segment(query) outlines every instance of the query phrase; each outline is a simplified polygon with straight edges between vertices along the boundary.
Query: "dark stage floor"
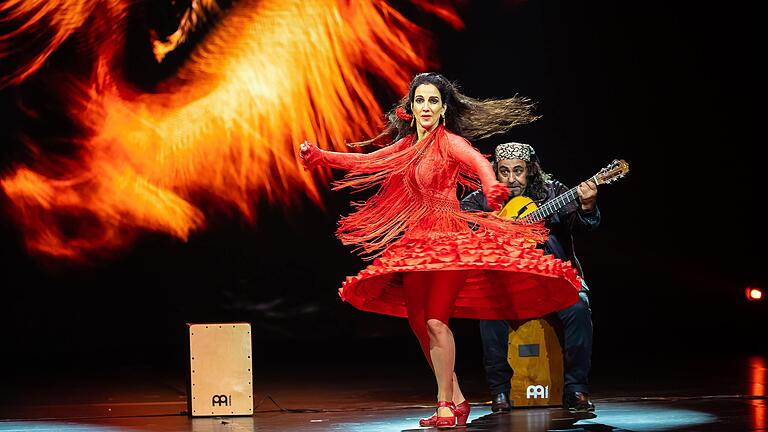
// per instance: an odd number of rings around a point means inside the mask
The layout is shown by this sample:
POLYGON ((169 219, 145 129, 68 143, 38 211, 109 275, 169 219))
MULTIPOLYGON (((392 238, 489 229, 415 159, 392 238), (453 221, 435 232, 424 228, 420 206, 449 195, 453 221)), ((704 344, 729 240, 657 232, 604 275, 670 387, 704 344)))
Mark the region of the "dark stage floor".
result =
MULTIPOLYGON (((128 365, 124 364, 109 370, 91 367, 61 367, 54 369, 45 365, 21 367, 17 373, 6 370, 0 402, 0 431, 388 431, 419 430, 418 418, 430 415, 435 388, 427 367, 411 357, 381 359, 366 363, 364 358, 350 358, 327 362, 254 362, 254 396, 257 406, 254 416, 236 417, 189 418, 186 414, 185 377, 182 368, 128 365)), ((597 406, 596 415, 578 416, 558 408, 519 408, 508 414, 491 414, 481 369, 471 362, 459 371, 465 393, 473 404, 468 431, 747 431, 766 430, 766 367, 768 356, 743 354, 716 357, 690 354, 618 355, 614 358, 600 357, 592 375, 592 394, 597 406)))

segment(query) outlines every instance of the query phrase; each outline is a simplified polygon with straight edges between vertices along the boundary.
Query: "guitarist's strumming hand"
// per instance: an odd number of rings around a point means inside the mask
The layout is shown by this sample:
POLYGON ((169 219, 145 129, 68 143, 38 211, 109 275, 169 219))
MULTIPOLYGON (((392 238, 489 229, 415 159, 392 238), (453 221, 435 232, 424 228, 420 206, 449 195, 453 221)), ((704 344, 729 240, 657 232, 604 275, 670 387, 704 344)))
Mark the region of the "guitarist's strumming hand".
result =
POLYGON ((577 188, 577 192, 582 210, 586 212, 590 212, 594 210, 596 204, 597 194, 597 186, 595 182, 589 180, 579 184, 577 188))

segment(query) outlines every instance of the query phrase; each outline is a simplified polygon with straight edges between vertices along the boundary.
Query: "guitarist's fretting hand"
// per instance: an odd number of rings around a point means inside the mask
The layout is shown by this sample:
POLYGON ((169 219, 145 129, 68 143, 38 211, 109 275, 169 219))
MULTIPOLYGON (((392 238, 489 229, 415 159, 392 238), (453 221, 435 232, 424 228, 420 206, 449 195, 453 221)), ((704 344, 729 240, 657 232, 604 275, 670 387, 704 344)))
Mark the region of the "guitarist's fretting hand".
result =
POLYGON ((578 185, 577 191, 582 211, 589 212, 594 210, 597 197, 597 185, 592 181, 585 181, 578 185))

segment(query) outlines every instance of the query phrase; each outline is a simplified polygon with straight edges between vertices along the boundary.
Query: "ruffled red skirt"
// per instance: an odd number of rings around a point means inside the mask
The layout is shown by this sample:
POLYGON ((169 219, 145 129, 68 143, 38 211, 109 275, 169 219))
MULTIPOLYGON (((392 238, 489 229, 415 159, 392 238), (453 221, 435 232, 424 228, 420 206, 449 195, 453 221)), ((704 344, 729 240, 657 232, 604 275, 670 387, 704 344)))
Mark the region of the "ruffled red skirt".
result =
MULTIPOLYGON (((356 276, 347 278, 340 290, 341 298, 361 310, 407 318, 404 290, 404 275, 411 272, 455 272, 457 277, 467 276, 449 316, 478 319, 522 319, 541 316, 570 306, 578 300, 579 278, 572 266, 544 253, 535 244, 546 239, 547 231, 542 224, 527 224, 501 218, 492 213, 463 212, 456 197, 456 186, 477 187, 477 173, 484 169, 490 174, 491 166, 466 140, 449 132, 441 125, 418 143, 415 134, 403 139, 398 152, 368 159, 366 163, 353 164, 346 178, 336 183, 335 188, 347 187, 358 190, 381 185, 379 191, 365 202, 356 205, 356 211, 341 219, 337 235, 344 244, 355 246, 364 253, 378 258, 356 276), (458 160, 459 155, 462 160, 477 160, 477 166, 469 167, 458 160)), ((488 184, 485 193, 492 193, 496 185, 488 184)))
POLYGON ((360 310, 407 318, 402 275, 408 272, 424 271, 435 272, 467 271, 466 284, 459 292, 451 317, 478 319, 524 319, 537 317, 566 308, 578 301, 578 289, 581 285, 576 271, 570 264, 543 253, 532 241, 516 236, 486 230, 445 233, 441 232, 404 238, 392 244, 370 265, 355 276, 346 279, 339 291, 341 298, 360 310))

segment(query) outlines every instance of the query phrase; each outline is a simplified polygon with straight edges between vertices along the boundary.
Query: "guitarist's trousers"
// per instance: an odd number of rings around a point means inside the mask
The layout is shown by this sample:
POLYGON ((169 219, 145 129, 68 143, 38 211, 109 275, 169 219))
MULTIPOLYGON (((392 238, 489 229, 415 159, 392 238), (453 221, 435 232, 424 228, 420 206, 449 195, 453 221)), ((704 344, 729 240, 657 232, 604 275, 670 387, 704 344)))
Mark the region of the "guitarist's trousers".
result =
MULTIPOLYGON (((565 368, 564 375, 564 393, 579 392, 589 393, 588 378, 591 366, 593 331, 590 306, 587 291, 581 290, 579 294, 580 300, 573 305, 567 308, 554 313, 563 324, 565 368)), ((510 382, 513 372, 508 363, 508 337, 509 325, 507 320, 481 320, 479 324, 483 348, 483 360, 486 373, 486 380, 492 395, 504 392, 509 394, 511 386, 510 382)))

